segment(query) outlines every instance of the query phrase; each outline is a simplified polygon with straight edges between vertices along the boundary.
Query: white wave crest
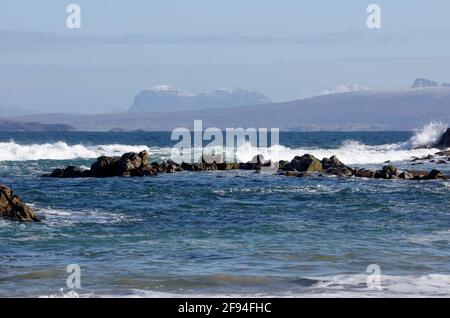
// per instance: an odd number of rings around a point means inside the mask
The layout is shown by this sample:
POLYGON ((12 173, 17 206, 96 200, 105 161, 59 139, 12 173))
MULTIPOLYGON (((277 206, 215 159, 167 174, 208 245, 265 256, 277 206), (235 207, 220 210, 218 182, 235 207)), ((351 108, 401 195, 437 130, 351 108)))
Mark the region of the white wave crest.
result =
POLYGON ((112 156, 117 156, 127 152, 138 152, 144 150, 150 151, 149 146, 141 145, 134 146, 130 145, 113 144, 109 145, 98 145, 88 146, 80 144, 74 145, 70 145, 64 142, 23 145, 11 141, 9 142, 0 142, 0 161, 18 161, 41 160, 65 160, 79 158, 96 158, 103 155, 112 156))
POLYGON ((387 161, 398 162, 407 160, 413 157, 422 157, 437 152, 437 149, 405 149, 404 143, 379 145, 366 145, 356 141, 349 140, 344 142, 339 148, 331 149, 309 148, 291 148, 279 145, 268 148, 258 148, 247 145, 241 148, 236 151, 236 156, 238 160, 244 162, 249 161, 258 154, 262 154, 267 159, 271 159, 275 161, 284 160, 291 160, 296 156, 300 156, 306 154, 310 154, 320 159, 335 155, 343 162, 348 165, 361 164, 374 164, 383 163, 387 161))

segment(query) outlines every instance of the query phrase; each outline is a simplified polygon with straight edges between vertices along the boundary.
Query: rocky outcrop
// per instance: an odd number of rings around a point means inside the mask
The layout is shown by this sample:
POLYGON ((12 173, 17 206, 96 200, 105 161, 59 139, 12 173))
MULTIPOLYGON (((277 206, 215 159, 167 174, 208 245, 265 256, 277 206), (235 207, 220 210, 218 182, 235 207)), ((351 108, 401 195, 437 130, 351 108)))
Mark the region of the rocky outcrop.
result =
POLYGON ((311 172, 322 172, 324 168, 322 162, 318 159, 312 155, 308 154, 306 154, 302 156, 296 156, 292 161, 288 163, 284 163, 282 168, 284 171, 311 172))
POLYGON ((320 160, 309 154, 297 156, 290 161, 273 162, 265 159, 262 155, 255 156, 251 161, 244 163, 229 163, 221 161, 208 162, 203 158, 201 163, 176 163, 170 160, 159 163, 149 163, 150 157, 146 150, 139 153, 127 153, 120 157, 100 157, 92 165, 90 170, 84 170, 74 166, 70 166, 64 169, 56 169, 51 173, 43 176, 55 178, 78 178, 91 177, 100 178, 104 177, 145 176, 153 176, 159 173, 172 173, 184 171, 196 172, 207 171, 246 170, 277 173, 288 176, 305 177, 313 174, 320 175, 332 175, 342 177, 350 177, 384 179, 427 180, 438 179, 447 179, 448 177, 438 170, 428 171, 402 171, 392 165, 387 165, 378 170, 360 169, 347 166, 334 156, 320 160))
POLYGON ((3 185, 0 185, 0 216, 6 218, 13 220, 22 221, 32 221, 39 222, 32 208, 25 204, 19 196, 15 195, 11 189, 3 185))
POLYGON ((158 166, 149 165, 149 153, 145 150, 139 153, 127 153, 119 157, 110 157, 104 156, 97 158, 96 162, 92 164, 90 170, 84 170, 78 167, 70 166, 64 169, 55 169, 52 173, 44 175, 44 177, 61 178, 78 178, 93 177, 100 178, 104 177, 129 176, 150 176, 155 175, 165 168, 158 166))
POLYGON ((422 88, 435 87, 439 87, 439 85, 437 82, 423 78, 420 78, 416 79, 411 87, 412 88, 422 88))
POLYGON ((98 158, 96 162, 92 164, 89 175, 92 177, 104 177, 127 176, 151 176, 157 174, 157 170, 152 167, 149 163, 149 153, 145 150, 137 154, 132 152, 124 154, 120 157, 109 157, 103 156, 98 158))

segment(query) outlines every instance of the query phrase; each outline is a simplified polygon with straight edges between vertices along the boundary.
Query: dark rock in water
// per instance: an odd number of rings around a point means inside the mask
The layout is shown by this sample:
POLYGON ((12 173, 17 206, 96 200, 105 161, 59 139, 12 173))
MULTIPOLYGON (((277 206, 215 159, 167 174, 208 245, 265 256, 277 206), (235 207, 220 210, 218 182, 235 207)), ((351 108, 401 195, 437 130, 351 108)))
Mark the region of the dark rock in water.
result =
POLYGON ((383 166, 382 170, 379 170, 375 171, 375 173, 374 178, 381 179, 395 179, 399 178, 399 172, 397 168, 395 166, 391 165, 386 165, 388 166, 383 166))
POLYGON ((448 128, 444 134, 442 136, 439 141, 436 145, 437 148, 442 148, 442 149, 450 147, 450 128, 448 128))
POLYGON ((423 179, 429 180, 442 179, 446 179, 446 178, 441 171, 434 169, 423 179))
POLYGON ((402 179, 409 180, 414 179, 414 178, 413 174, 408 171, 404 171, 399 174, 399 178, 402 179))
POLYGON ((90 177, 91 175, 91 171, 89 170, 84 170, 78 167, 74 166, 68 166, 67 168, 63 169, 56 169, 50 174, 44 175, 44 177, 61 178, 77 178, 90 177))
POLYGON ((3 185, 0 185, 0 216, 6 218, 13 220, 22 221, 33 221, 37 222, 39 221, 34 212, 32 208, 25 204, 19 196, 15 195, 11 189, 3 185))
POLYGON ((185 170, 186 171, 212 171, 217 170, 217 165, 213 163, 194 163, 192 164, 183 162, 181 165, 181 169, 185 170))
POLYGON ((183 171, 182 167, 178 164, 171 160, 169 160, 160 165, 154 162, 152 165, 153 167, 158 169, 158 172, 173 173, 183 171))
POLYGON ((357 169, 354 174, 356 177, 367 178, 374 178, 375 174, 375 171, 367 169, 357 169))
POLYGON ((322 172, 323 170, 323 166, 321 161, 320 161, 315 157, 309 154, 306 154, 302 156, 297 156, 288 164, 283 168, 288 171, 311 172, 322 172))
POLYGON ((398 169, 395 166, 391 165, 386 165, 388 166, 383 166, 382 170, 385 171, 386 171, 391 174, 396 174, 398 169))
POLYGON ((252 158, 252 160, 246 163, 240 163, 239 165, 239 169, 244 170, 254 170, 259 171, 264 166, 270 166, 271 164, 271 162, 265 160, 263 155, 259 154, 252 158))
POLYGON ((238 163, 220 163, 218 164, 217 165, 217 170, 225 171, 226 170, 235 170, 240 169, 240 164, 238 163))
POLYGON ((382 168, 383 173, 386 174, 387 174, 387 179, 395 179, 399 177, 399 173, 397 167, 396 167, 393 165, 387 165, 382 168))
POLYGON ((329 158, 325 158, 321 161, 323 168, 324 169, 335 168, 339 168, 346 167, 336 156, 333 156, 329 158))
POLYGON ((420 180, 427 176, 428 174, 429 173, 425 171, 421 171, 411 170, 412 171, 408 171, 413 177, 414 180, 420 180))
POLYGON ((127 153, 119 157, 99 157, 96 162, 91 165, 91 176, 96 177, 104 177, 127 176, 149 176, 157 174, 156 169, 155 169, 149 165, 149 155, 147 151, 143 151, 138 154, 136 153, 127 153))
POLYGON ((64 169, 56 169, 50 174, 44 175, 44 177, 61 178, 76 178, 93 177, 97 178, 123 176, 149 176, 156 175, 158 171, 158 167, 155 167, 149 164, 149 155, 147 151, 143 151, 139 153, 127 153, 120 157, 110 157, 104 156, 97 158, 96 162, 92 164, 90 170, 84 170, 78 167, 70 166, 64 169))
POLYGON ((336 167, 328 168, 328 169, 324 171, 328 174, 344 177, 348 177, 353 175, 354 174, 354 170, 350 168, 343 166, 345 167, 336 167))
POLYGON ((390 175, 388 171, 384 170, 377 170, 376 172, 375 170, 374 178, 379 179, 389 179, 390 177, 390 175))
POLYGON ((450 150, 445 150, 443 151, 442 151, 435 153, 435 155, 440 156, 450 156, 450 150))
POLYGON ((287 167, 289 163, 289 161, 282 160, 280 161, 279 162, 279 170, 282 171, 288 170, 287 169, 287 167))
POLYGON ((447 161, 443 160, 440 160, 436 163, 439 164, 447 164, 447 161))

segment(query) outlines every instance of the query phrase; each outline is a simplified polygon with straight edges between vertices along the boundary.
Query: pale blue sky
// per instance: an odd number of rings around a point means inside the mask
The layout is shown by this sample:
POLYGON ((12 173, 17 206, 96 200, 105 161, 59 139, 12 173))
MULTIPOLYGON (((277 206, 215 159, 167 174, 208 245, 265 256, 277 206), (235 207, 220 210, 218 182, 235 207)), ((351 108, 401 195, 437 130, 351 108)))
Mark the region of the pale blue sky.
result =
POLYGON ((395 89, 409 86, 415 77, 428 77, 443 82, 450 82, 450 0, 419 1, 415 0, 347 0, 343 1, 327 0, 304 1, 294 0, 205 0, 123 1, 89 0, 77 1, 43 0, 39 1, 3 0, 0 5, 0 104, 40 111, 103 112, 127 108, 140 90, 159 84, 167 84, 195 92, 209 91, 215 88, 243 86, 265 93, 274 100, 281 101, 310 96, 340 84, 361 84, 377 89, 395 89), (65 26, 66 6, 71 3, 80 4, 82 11, 82 29, 69 31, 65 26), (382 30, 369 30, 366 26, 366 6, 372 3, 378 3, 382 9, 382 30))

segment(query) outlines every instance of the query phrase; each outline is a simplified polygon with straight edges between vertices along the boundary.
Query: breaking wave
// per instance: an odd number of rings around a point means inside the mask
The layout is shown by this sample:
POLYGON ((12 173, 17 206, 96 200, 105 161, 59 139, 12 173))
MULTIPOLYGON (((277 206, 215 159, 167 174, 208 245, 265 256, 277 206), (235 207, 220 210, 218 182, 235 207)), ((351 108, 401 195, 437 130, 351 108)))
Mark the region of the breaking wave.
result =
MULTIPOLYGON (((282 145, 278 145, 268 148, 252 147, 249 143, 235 150, 235 154, 237 161, 246 162, 252 160, 256 155, 261 154, 267 159, 276 161, 283 160, 291 160, 296 156, 310 154, 320 159, 335 155, 343 162, 350 165, 359 164, 379 164, 387 161, 396 162, 406 161, 414 157, 422 157, 437 152, 437 149, 417 148, 431 145, 438 141, 448 125, 438 122, 432 122, 415 132, 414 136, 407 142, 378 145, 367 145, 354 140, 346 140, 338 148, 320 148, 308 147, 290 148, 282 145)), ((107 145, 86 145, 80 144, 70 145, 65 142, 23 145, 11 142, 0 142, 0 161, 62 160, 66 160, 79 158, 88 159, 93 159, 103 155, 112 156, 119 156, 127 152, 138 152, 146 149, 153 156, 160 159, 168 159, 171 155, 171 147, 151 147, 144 145, 111 144, 107 145)), ((227 149, 226 153, 228 159, 233 151, 227 149)))
POLYGON ((255 156, 260 153, 267 159, 271 159, 276 161, 283 160, 291 160, 296 156, 300 156, 306 154, 310 154, 320 159, 335 155, 343 162, 350 165, 355 164, 372 164, 383 163, 387 161, 395 162, 408 160, 414 157, 422 157, 437 152, 437 149, 405 149, 403 144, 370 145, 366 145, 354 140, 349 140, 344 142, 340 147, 332 149, 310 148, 291 148, 280 145, 271 147, 266 149, 259 149, 248 145, 237 150, 236 155, 239 160, 245 162, 250 160, 255 156))
POLYGON ((442 135, 447 130, 448 125, 442 122, 431 122, 415 132, 414 136, 411 138, 410 143, 413 148, 425 146, 430 146, 437 143, 442 135))
POLYGON ((0 161, 20 161, 43 160, 65 160, 79 158, 96 158, 103 155, 112 156, 122 155, 123 153, 130 152, 138 152, 144 150, 151 150, 146 145, 123 145, 119 144, 86 146, 81 144, 74 145, 70 145, 64 142, 23 145, 11 141, 9 142, 0 142, 0 161))

